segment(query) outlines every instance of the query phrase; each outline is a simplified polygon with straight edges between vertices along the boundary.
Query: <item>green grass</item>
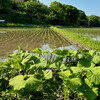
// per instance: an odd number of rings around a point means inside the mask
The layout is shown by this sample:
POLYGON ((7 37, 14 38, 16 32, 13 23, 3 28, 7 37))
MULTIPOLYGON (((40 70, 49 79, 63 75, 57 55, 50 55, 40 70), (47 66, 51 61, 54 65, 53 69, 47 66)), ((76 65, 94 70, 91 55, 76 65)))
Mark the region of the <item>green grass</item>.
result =
MULTIPOLYGON (((77 34, 76 31, 75 32, 72 27, 72 30, 71 28, 69 29, 74 31, 72 32, 73 31, 68 31, 67 28, 63 28, 61 27, 59 28, 55 27, 53 28, 60 32, 67 36, 67 37, 71 39, 79 44, 80 44, 85 47, 89 49, 93 49, 98 50, 100 51, 100 41, 96 41, 94 40, 90 37, 85 34, 77 34)), ((100 31, 100 29, 93 29, 91 30, 96 30, 100 31)), ((82 30, 81 28, 80 30, 82 30)), ((85 28, 84 30, 86 30, 85 28)))

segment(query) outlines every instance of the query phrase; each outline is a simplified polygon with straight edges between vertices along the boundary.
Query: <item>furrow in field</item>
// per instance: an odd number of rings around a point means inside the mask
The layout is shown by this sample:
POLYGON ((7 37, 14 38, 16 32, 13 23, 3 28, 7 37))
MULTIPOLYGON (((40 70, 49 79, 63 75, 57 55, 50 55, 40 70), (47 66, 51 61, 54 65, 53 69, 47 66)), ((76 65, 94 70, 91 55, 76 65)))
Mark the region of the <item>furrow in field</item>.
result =
POLYGON ((57 36, 53 31, 50 32, 53 34, 55 42, 55 48, 61 47, 62 45, 62 43, 57 36))
POLYGON ((63 46, 67 46, 71 44, 66 40, 66 42, 64 37, 63 37, 58 33, 54 31, 53 32, 61 42, 62 46, 63 48, 63 46))
POLYGON ((54 36, 51 31, 52 30, 48 29, 49 30, 50 40, 50 44, 49 42, 50 47, 54 49, 55 47, 55 41, 54 36))
POLYGON ((39 45, 37 43, 41 43, 39 41, 36 43, 36 41, 39 40, 39 35, 40 36, 41 36, 44 30, 42 30, 38 33, 33 37, 32 36, 28 43, 28 49, 30 50, 32 50, 37 46, 39 45), (31 40, 31 41, 30 42, 30 40, 31 40))

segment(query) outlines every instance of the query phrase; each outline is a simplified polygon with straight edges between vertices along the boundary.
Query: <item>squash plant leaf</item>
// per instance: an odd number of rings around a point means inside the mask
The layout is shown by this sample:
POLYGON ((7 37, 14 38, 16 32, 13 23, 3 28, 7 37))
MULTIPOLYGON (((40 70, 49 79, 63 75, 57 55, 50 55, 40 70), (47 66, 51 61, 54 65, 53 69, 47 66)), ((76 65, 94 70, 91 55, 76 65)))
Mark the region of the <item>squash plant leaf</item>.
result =
POLYGON ((63 79, 63 80, 67 80, 65 79, 67 78, 71 75, 72 75, 70 71, 71 70, 65 70, 67 71, 63 71, 59 72, 59 77, 63 79))
POLYGON ((100 64, 100 56, 94 56, 92 60, 95 64, 100 64))
POLYGON ((23 75, 19 75, 15 77, 11 79, 10 78, 9 85, 10 85, 14 87, 14 90, 19 90, 25 88, 31 90, 36 90, 40 84, 41 82, 41 81, 35 78, 34 75, 32 75, 28 76, 28 78, 26 81, 25 78, 23 75))
POLYGON ((63 81, 67 83, 66 84, 69 88, 74 89, 78 89, 82 84, 82 80, 79 78, 78 77, 70 79, 63 81))
POLYGON ((13 86, 14 88, 14 90, 19 90, 23 88, 25 88, 26 83, 24 79, 23 80, 24 76, 23 75, 19 75, 15 77, 10 79, 9 81, 9 85, 13 86))
POLYGON ((26 80, 26 83, 25 88, 30 90, 33 91, 31 90, 36 90, 39 86, 41 83, 41 81, 34 77, 36 76, 32 75, 26 80))
POLYGON ((33 50, 33 53, 38 53, 36 54, 42 55, 42 50, 41 50, 38 48, 37 48, 33 50))
POLYGON ((85 68, 83 67, 84 68, 81 67, 71 67, 71 69, 73 72, 74 73, 83 72, 81 71, 85 68))
POLYGON ((94 70, 96 71, 88 72, 86 75, 88 80, 92 83, 97 84, 95 85, 100 85, 100 70, 94 70))
POLYGON ((89 60, 84 59, 80 59, 77 64, 77 67, 81 67, 85 66, 86 67, 90 67, 91 66, 91 62, 87 61, 89 60))
POLYGON ((44 71, 44 78, 47 79, 51 79, 52 77, 52 70, 48 69, 44 71))
POLYGON ((31 54, 30 54, 25 58, 23 59, 21 63, 24 65, 25 64, 31 59, 33 55, 31 54))
POLYGON ((91 56, 95 56, 96 54, 96 50, 90 50, 89 53, 91 56))
POLYGON ((87 100, 95 100, 97 96, 98 96, 96 91, 88 86, 85 82, 78 90, 82 93, 85 98, 87 98, 87 100))

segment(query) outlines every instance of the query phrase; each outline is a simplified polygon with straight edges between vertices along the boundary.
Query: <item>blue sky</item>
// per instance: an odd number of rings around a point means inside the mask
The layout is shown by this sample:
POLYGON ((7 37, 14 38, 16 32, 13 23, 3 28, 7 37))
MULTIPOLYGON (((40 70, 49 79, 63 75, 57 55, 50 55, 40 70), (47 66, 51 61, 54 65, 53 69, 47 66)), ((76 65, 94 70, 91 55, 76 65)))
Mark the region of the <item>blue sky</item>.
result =
POLYGON ((63 3, 61 4, 66 4, 74 6, 81 10, 85 11, 85 12, 87 16, 91 15, 95 15, 100 16, 100 0, 39 0, 40 2, 45 4, 49 6, 51 2, 56 1, 63 3))

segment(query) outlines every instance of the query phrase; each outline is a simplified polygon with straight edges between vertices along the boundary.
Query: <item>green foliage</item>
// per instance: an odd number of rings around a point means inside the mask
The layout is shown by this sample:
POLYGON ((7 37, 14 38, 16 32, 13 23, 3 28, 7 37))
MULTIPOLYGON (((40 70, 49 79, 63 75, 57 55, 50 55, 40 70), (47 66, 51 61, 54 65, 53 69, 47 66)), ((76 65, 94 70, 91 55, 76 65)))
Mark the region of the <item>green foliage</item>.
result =
POLYGON ((14 86, 14 90, 19 90, 23 88, 25 88, 25 81, 23 75, 19 75, 15 77, 11 79, 10 78, 9 84, 13 86, 14 86))
POLYGON ((45 72, 44 70, 44 77, 45 79, 49 79, 52 78, 52 70, 48 70, 48 68, 45 72))
POLYGON ((100 25, 100 18, 99 17, 95 15, 92 15, 88 17, 90 26, 95 27, 99 27, 100 25))
POLYGON ((27 14, 29 15, 30 19, 30 23, 32 23, 32 18, 37 18, 41 20, 41 21, 45 18, 45 14, 47 10, 46 11, 47 7, 38 1, 30 1, 32 2, 28 1, 26 2, 25 3, 25 9, 27 14))
POLYGON ((59 98, 65 99, 72 99, 70 98, 76 99, 80 99, 85 100, 83 99, 91 100, 95 100, 100 97, 99 88, 100 90, 100 67, 99 65, 100 63, 98 59, 100 57, 100 53, 96 51, 90 50, 76 50, 78 51, 70 50, 64 50, 46 51, 42 50, 38 49, 38 48, 33 51, 35 55, 34 54, 24 50, 20 48, 18 49, 20 50, 12 55, 8 56, 8 60, 5 62, 0 62, 0 94, 1 92, 0 98, 5 99, 32 99, 53 99, 51 100, 59 98), (49 62, 47 61, 52 59, 46 59, 45 55, 46 56, 49 58, 49 54, 52 53, 52 55, 56 56, 56 59, 51 63, 47 63, 49 62))
POLYGON ((72 6, 68 5, 62 4, 59 2, 54 1, 54 2, 51 3, 49 9, 50 11, 48 19, 49 19, 49 23, 57 25, 72 25, 76 24, 76 23, 78 19, 78 9, 72 6))
POLYGON ((0 0, 0 9, 1 13, 8 13, 11 9, 12 4, 11 0, 0 0))
POLYGON ((78 23, 79 26, 87 26, 88 22, 88 19, 85 13, 86 12, 84 12, 81 10, 79 10, 78 23))
POLYGON ((81 10, 80 10, 75 7, 70 5, 62 4, 59 2, 55 1, 51 2, 50 7, 48 7, 40 2, 38 1, 40 0, 0 0, 0 8, 1 18, 5 20, 6 20, 7 23, 22 23, 26 24, 27 23, 39 25, 42 24, 46 25, 45 24, 62 25, 75 26, 79 25, 77 26, 100 26, 100 18, 97 16, 93 16, 95 15, 90 16, 87 18, 86 14, 81 10), (88 21, 89 19, 90 21, 90 22, 88 21))

